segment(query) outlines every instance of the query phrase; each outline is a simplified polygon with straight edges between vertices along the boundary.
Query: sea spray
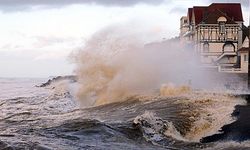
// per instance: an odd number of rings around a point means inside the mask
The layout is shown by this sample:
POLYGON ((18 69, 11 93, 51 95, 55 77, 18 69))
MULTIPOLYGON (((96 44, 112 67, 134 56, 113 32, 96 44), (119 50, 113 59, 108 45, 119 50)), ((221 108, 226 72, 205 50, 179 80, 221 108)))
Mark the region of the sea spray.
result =
POLYGON ((107 28, 98 32, 91 38, 87 41, 84 48, 75 54, 75 59, 77 66, 76 71, 80 85, 80 87, 77 96, 84 107, 100 105, 124 100, 128 97, 135 95, 140 95, 153 93, 157 90, 160 94, 160 87, 166 83, 173 83, 176 85, 189 85, 193 87, 199 86, 207 84, 205 75, 197 68, 197 60, 192 50, 182 47, 177 39, 164 41, 159 43, 149 44, 145 44, 145 38, 143 34, 138 35, 122 26, 112 26, 112 28, 107 28))
POLYGON ((184 93, 190 93, 192 89, 191 88, 190 86, 181 86, 177 87, 173 84, 169 83, 170 84, 163 84, 160 89, 160 95, 163 96, 176 96, 180 95, 184 93))

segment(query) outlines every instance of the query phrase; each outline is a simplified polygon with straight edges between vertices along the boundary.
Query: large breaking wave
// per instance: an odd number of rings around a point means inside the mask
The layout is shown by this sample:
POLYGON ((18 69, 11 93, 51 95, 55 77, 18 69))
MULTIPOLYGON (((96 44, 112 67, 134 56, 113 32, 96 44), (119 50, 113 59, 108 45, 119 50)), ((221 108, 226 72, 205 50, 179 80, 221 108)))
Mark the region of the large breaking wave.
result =
POLYGON ((179 44, 178 40, 170 40, 152 44, 146 44, 145 35, 141 34, 139 35, 127 29, 133 27, 117 26, 112 26, 96 33, 91 39, 87 41, 85 47, 73 55, 74 56, 77 67, 76 71, 80 85, 80 88, 78 92, 78 99, 82 102, 83 106, 89 106, 105 104, 112 102, 120 101, 134 95, 145 95, 155 94, 156 89, 159 94, 159 90, 164 84, 185 85, 193 86, 191 88, 205 87, 209 87, 211 82, 208 82, 208 74, 202 72, 197 63, 197 59, 192 51, 179 44))

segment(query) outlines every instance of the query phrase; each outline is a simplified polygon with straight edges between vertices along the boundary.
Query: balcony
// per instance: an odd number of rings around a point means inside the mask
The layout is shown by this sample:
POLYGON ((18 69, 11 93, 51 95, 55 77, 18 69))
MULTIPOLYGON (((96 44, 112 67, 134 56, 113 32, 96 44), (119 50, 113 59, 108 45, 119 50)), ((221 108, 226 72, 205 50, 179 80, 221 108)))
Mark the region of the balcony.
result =
POLYGON ((235 68, 231 67, 233 68, 229 67, 231 68, 223 66, 218 66, 218 71, 222 73, 247 73, 247 71, 243 70, 240 68, 235 68))

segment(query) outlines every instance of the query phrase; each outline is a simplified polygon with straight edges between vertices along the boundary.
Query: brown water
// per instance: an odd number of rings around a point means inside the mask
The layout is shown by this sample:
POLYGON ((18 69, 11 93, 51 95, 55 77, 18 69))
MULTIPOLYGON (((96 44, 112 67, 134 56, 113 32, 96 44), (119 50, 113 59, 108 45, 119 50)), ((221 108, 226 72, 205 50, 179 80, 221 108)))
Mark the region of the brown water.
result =
POLYGON ((250 146, 248 141, 241 143, 233 141, 223 141, 206 144, 199 143, 199 140, 203 137, 217 133, 220 128, 224 125, 236 121, 231 116, 235 105, 244 105, 245 101, 241 99, 225 94, 200 91, 194 91, 176 87, 167 88, 164 86, 165 92, 161 89, 162 95, 148 95, 132 96, 123 101, 108 104, 95 107, 84 108, 76 101, 74 96, 76 84, 69 81, 65 81, 43 88, 37 88, 34 86, 45 81, 44 79, 1 79, 1 91, 5 91, 0 96, 0 105, 1 109, 0 122, 0 149, 56 149, 60 150, 77 149, 211 149, 246 148, 250 146), (170 92, 165 91, 170 90, 170 92))

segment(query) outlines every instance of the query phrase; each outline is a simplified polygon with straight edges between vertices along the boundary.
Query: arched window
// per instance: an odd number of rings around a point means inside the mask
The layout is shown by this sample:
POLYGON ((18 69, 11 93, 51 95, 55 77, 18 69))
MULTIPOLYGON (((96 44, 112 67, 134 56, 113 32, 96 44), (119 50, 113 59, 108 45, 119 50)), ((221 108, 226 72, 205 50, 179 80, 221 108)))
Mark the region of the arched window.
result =
POLYGON ((227 41, 223 46, 223 52, 235 52, 235 47, 233 43, 229 41, 227 41))
POLYGON ((206 41, 203 45, 203 52, 209 52, 209 43, 207 42, 206 41))

